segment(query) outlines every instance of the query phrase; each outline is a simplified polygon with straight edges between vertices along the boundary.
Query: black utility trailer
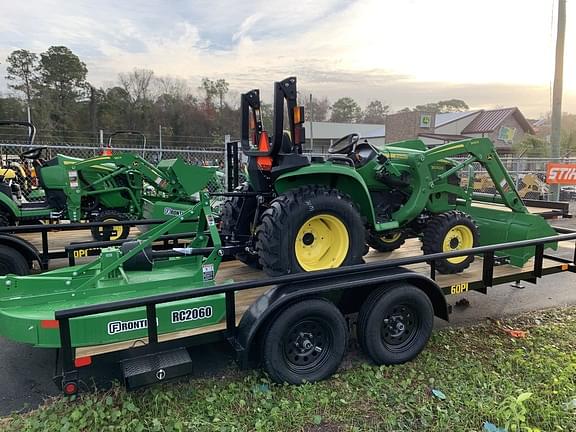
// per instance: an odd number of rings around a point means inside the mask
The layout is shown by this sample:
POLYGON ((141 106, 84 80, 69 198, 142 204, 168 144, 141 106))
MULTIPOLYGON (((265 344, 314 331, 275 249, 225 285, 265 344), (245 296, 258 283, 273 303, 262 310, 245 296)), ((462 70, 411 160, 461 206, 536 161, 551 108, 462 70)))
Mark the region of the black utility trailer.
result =
POLYGON ((223 263, 219 270, 217 282, 234 277, 235 283, 220 283, 214 287, 197 289, 59 311, 55 315, 60 331, 61 351, 57 382, 67 395, 78 391, 79 368, 91 364, 93 357, 115 352, 124 359, 120 364, 127 387, 135 387, 177 377, 192 371, 191 360, 186 348, 217 339, 228 340, 242 368, 261 363, 274 380, 294 383, 325 378, 337 369, 346 349, 349 333, 348 322, 333 316, 357 316, 357 332, 360 346, 376 364, 396 364, 411 360, 425 347, 432 330, 434 315, 448 321, 450 309, 445 296, 475 291, 487 294, 489 287, 517 281, 536 283, 539 278, 562 272, 576 273, 576 231, 557 228, 559 236, 478 247, 473 249, 422 256, 416 239, 395 252, 369 254, 364 264, 330 270, 268 278, 261 272, 234 261, 223 263), (113 344, 76 348, 70 334, 70 322, 76 318, 133 308, 145 308, 147 315, 147 338, 113 344), (156 306, 164 303, 206 296, 224 293, 226 301, 226 317, 216 325, 170 333, 158 334, 156 306), (478 257, 466 272, 455 275, 442 275, 435 272, 434 260, 472 254, 478 257), (497 257, 495 253, 517 247, 535 247, 535 257, 522 268, 510 266, 497 257), (545 244, 557 241, 563 256, 545 254, 545 244), (318 365, 317 356, 322 356, 322 363, 318 365))

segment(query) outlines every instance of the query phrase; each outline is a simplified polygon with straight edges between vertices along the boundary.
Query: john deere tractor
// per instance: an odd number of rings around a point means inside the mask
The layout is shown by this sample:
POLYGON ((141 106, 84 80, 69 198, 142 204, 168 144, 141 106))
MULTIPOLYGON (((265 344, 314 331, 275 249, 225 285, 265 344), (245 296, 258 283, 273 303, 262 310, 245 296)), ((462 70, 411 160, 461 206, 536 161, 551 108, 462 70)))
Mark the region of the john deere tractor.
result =
MULTIPOLYGON (((468 139, 428 149, 419 139, 388 144, 380 150, 356 134, 346 135, 329 146, 327 156, 304 155, 302 149, 305 139, 303 108, 297 105, 296 77, 275 83, 273 129, 271 137, 263 127, 259 90, 253 90, 241 96, 242 126, 241 147, 248 159, 246 183, 242 184, 224 205, 221 230, 226 244, 241 246, 237 258, 272 275, 319 270, 361 263, 368 246, 383 252, 389 252, 400 247, 408 237, 420 237, 424 254, 468 249, 474 246, 555 235, 554 231, 541 217, 529 214, 515 188, 514 183, 503 166, 490 140, 483 138, 468 139), (460 186, 459 173, 472 168, 478 162, 490 176, 499 194, 487 197, 475 194, 472 183, 467 189, 460 186), (449 159, 457 156, 465 159, 458 162, 449 159), (287 132, 283 129, 286 117, 288 121, 287 132)), ((474 260, 473 255, 435 261, 436 270, 443 273, 462 272, 474 260)), ((506 252, 510 263, 521 266, 534 254, 532 249, 518 248, 506 252)))
MULTIPOLYGON (((131 153, 110 154, 86 159, 82 159, 59 155, 47 161, 42 158, 43 146, 24 152, 24 157, 31 160, 45 197, 43 201, 28 201, 15 194, 13 188, 6 182, 0 182, 0 225, 11 225, 22 222, 28 223, 33 221, 66 219, 75 222, 83 220, 99 222, 112 222, 146 217, 165 219, 184 212, 197 201, 197 191, 204 189, 216 170, 190 165, 179 159, 163 160, 156 166, 131 153), (151 188, 153 193, 146 192, 151 188)), ((129 226, 113 225, 111 229, 102 227, 91 230, 95 240, 127 238, 129 231, 129 226)), ((34 131, 34 127, 31 123, 20 122, 34 131)))

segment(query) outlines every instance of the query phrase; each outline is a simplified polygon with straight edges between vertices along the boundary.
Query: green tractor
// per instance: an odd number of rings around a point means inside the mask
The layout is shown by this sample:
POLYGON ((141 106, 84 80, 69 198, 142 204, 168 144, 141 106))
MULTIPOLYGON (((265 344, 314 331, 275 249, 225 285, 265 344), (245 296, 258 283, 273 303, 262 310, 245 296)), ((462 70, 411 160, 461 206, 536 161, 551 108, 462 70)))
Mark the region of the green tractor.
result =
MULTIPOLYGON (((263 127, 259 90, 253 90, 241 96, 242 123, 241 147, 248 159, 246 183, 240 185, 223 207, 221 230, 225 244, 239 246, 237 258, 251 266, 263 268, 270 275, 320 270, 361 263, 368 250, 367 245, 381 252, 390 252, 400 247, 408 237, 420 237, 424 254, 462 250, 477 246, 556 235, 543 218, 529 213, 489 139, 483 138, 466 139, 429 149, 419 140, 395 142, 378 149, 355 133, 343 137, 330 145, 327 156, 305 156, 301 150, 305 140, 303 108, 297 105, 296 77, 275 83, 273 130, 271 138, 263 127), (480 164, 490 176, 499 194, 487 196, 475 193, 472 184, 465 188, 460 186, 460 173, 472 174, 474 164, 480 164), (284 130, 284 118, 288 119, 288 131, 284 130), (465 158, 455 162, 452 157, 465 158)), ((473 255, 434 261, 435 269, 442 273, 458 273, 467 268, 473 260, 473 255)), ((520 267, 533 256, 533 248, 518 248, 506 252, 507 262, 520 267)))
MULTIPOLYGON (((189 165, 179 159, 162 160, 156 167, 140 157, 130 153, 110 154, 84 159, 60 155, 46 161, 41 156, 46 147, 37 147, 23 153, 22 157, 31 160, 45 197, 43 201, 25 201, 14 194, 13 188, 4 182, 0 182, 0 225, 9 226, 18 223, 28 223, 43 220, 67 220, 74 222, 85 220, 93 222, 111 222, 145 218, 167 219, 188 209, 198 200, 197 191, 202 190, 214 176, 215 170, 189 165)), ((130 227, 122 224, 92 228, 92 234, 95 240, 114 240, 127 238, 130 227)), ((28 127, 34 136, 34 125, 21 121, 21 125, 28 127)))

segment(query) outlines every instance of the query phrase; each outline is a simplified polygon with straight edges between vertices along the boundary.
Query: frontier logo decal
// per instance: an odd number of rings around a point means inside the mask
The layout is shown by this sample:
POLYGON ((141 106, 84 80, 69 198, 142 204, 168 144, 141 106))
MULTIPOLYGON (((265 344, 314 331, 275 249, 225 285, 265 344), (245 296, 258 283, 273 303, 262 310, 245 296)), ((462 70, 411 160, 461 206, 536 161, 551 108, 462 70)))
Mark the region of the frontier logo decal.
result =
POLYGON ((115 321, 109 322, 107 326, 108 328, 108 334, 111 335, 143 329, 146 329, 148 326, 148 319, 137 319, 139 320, 125 321, 115 321))
POLYGON ((549 184, 569 184, 576 185, 576 164, 549 163, 547 166, 547 173, 546 182, 549 184))

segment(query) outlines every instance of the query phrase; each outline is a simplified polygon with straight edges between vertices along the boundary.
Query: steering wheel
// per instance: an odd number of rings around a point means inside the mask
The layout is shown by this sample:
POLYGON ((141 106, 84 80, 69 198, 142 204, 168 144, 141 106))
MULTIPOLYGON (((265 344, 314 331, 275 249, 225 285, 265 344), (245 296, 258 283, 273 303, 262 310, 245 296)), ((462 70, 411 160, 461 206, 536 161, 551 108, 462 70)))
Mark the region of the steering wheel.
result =
POLYGON ((44 150, 48 148, 46 147, 38 147, 25 151, 20 154, 20 158, 23 159, 27 159, 36 160, 41 158, 42 152, 44 150))
POLYGON ((333 154, 347 154, 352 153, 355 149, 360 137, 358 133, 352 133, 342 137, 330 145, 328 149, 328 153, 333 154))

